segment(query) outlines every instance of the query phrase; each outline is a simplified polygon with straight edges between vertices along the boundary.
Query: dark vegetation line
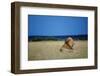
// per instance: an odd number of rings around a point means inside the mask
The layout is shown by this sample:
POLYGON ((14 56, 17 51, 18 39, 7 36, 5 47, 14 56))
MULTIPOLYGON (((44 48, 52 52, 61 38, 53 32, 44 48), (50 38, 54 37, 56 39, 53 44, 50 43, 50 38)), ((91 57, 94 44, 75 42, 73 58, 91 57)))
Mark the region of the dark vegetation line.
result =
POLYGON ((87 40, 88 39, 88 35, 69 35, 65 36, 30 36, 28 37, 28 41, 51 41, 49 40, 54 41, 62 41, 69 37, 71 37, 75 40, 87 40))

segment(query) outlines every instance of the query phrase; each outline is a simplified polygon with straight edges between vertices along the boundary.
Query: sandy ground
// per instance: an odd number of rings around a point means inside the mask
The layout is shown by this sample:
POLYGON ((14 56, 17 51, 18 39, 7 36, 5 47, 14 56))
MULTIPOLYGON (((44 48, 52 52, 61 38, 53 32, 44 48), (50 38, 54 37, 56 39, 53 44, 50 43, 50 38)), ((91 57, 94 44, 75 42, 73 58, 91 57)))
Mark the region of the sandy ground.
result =
POLYGON ((29 42, 28 47, 28 60, 44 60, 59 59, 74 59, 78 58, 76 59, 81 58, 87 58, 88 56, 88 51, 87 48, 88 50, 87 45, 87 41, 75 41, 74 49, 72 50, 70 50, 66 49, 68 50, 63 50, 61 53, 60 50, 59 50, 64 43, 64 41, 39 41, 37 42, 29 42))

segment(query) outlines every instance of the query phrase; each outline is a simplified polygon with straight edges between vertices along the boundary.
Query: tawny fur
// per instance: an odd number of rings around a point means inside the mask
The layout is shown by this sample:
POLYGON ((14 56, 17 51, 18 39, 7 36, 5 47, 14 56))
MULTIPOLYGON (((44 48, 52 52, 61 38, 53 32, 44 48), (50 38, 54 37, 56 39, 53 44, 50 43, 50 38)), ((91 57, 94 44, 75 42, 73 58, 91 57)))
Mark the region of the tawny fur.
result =
POLYGON ((63 51, 62 48, 69 49, 73 49, 74 41, 71 37, 68 37, 65 41, 65 42, 61 48, 60 47, 60 51, 63 51))

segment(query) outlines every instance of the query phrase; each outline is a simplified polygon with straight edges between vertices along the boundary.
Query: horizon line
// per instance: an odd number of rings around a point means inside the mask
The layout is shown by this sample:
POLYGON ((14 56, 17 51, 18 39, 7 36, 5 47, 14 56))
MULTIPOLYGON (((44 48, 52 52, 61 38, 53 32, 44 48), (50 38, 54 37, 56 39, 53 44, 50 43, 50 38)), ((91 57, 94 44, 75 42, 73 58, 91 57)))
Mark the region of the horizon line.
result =
MULTIPOLYGON (((30 36, 79 36, 77 35, 27 35, 30 36)), ((89 35, 87 34, 78 34, 81 35, 89 35)))

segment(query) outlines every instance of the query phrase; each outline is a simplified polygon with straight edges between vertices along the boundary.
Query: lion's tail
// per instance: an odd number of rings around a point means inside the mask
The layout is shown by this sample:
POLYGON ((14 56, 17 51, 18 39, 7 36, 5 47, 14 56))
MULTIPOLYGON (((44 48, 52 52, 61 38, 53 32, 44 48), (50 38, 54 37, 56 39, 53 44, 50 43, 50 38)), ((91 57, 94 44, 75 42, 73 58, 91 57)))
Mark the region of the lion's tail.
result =
POLYGON ((61 46, 60 51, 61 53, 63 50, 61 46))

